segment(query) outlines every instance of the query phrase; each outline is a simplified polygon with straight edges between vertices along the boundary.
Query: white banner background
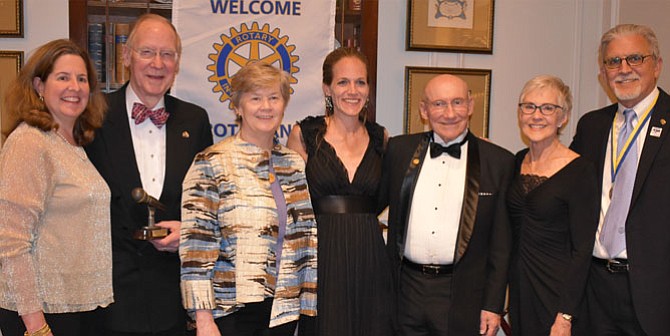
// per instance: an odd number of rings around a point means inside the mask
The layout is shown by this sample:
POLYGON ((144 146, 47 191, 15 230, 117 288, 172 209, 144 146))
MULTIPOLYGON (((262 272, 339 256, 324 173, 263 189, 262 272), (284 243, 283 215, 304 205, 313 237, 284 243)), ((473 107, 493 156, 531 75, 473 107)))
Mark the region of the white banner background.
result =
POLYGON ((293 123, 309 115, 323 114, 324 106, 321 86, 322 62, 334 44, 335 0, 307 0, 297 1, 275 0, 173 0, 172 21, 182 39, 183 50, 180 59, 180 69, 171 93, 181 99, 195 103, 208 111, 214 134, 215 142, 238 131, 233 111, 229 107, 230 101, 228 96, 230 79, 241 66, 252 60, 263 59, 280 68, 290 69, 293 93, 278 135, 284 144, 293 123))

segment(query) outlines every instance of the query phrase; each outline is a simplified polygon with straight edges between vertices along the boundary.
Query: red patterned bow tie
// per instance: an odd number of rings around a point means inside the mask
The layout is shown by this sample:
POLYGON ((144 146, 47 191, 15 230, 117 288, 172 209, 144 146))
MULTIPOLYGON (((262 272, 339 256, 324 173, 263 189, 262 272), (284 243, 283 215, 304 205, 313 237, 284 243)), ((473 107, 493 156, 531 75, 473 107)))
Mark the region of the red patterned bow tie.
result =
POLYGON ((132 117, 136 125, 142 123, 148 118, 160 129, 166 123, 169 116, 169 112, 165 111, 165 108, 161 108, 154 110, 150 110, 144 105, 140 103, 134 103, 132 111, 132 117))

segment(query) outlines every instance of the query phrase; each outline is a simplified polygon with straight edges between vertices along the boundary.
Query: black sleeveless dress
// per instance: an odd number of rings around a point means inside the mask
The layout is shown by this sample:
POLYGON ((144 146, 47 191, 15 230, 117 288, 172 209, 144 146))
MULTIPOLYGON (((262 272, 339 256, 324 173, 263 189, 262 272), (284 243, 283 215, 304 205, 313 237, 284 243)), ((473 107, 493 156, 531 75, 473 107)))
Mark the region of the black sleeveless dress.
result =
POLYGON ((308 156, 306 172, 311 198, 316 213, 318 232, 318 335, 349 336, 357 335, 364 336, 392 336, 393 293, 390 266, 375 211, 376 195, 381 176, 384 130, 379 124, 369 122, 365 125, 370 138, 369 145, 351 183, 346 168, 337 156, 335 150, 324 138, 326 128, 325 117, 307 117, 299 123, 308 156))

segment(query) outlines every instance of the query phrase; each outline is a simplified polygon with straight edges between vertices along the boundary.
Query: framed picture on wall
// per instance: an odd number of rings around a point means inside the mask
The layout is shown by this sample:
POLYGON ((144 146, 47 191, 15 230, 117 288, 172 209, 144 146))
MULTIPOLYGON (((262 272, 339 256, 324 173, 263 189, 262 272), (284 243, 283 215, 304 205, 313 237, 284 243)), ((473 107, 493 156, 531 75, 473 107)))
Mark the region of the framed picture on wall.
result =
POLYGON ((449 51, 469 53, 483 53, 492 54, 493 37, 494 0, 408 0, 407 17, 407 29, 406 50, 441 51, 449 51))
POLYGON ((445 74, 449 74, 457 76, 461 78, 467 83, 474 101, 474 111, 470 121, 470 131, 478 137, 488 137, 489 114, 490 104, 491 70, 481 69, 469 69, 426 67, 417 67, 409 66, 405 68, 405 99, 404 130, 405 134, 411 134, 430 130, 428 123, 420 117, 419 103, 422 99, 423 91, 427 82, 437 75, 445 74))
POLYGON ((4 135, 9 129, 13 123, 13 121, 4 109, 3 106, 4 93, 8 87, 9 83, 16 77, 23 63, 23 51, 6 51, 0 50, 0 131, 0 147, 1 147, 5 139, 4 135))
POLYGON ((13 37, 20 38, 24 37, 23 20, 23 0, 0 0, 0 38, 11 38, 13 37))

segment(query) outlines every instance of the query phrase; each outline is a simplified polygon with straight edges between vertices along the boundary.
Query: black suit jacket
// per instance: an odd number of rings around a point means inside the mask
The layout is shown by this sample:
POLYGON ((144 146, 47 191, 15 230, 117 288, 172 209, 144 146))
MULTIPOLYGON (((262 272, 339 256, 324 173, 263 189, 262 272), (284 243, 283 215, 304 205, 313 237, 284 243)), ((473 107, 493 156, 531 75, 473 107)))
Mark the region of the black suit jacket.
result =
MULTIPOLYGON (((670 126, 670 96, 661 90, 658 99, 653 108, 642 152, 639 161, 630 208, 626 222, 626 245, 630 269, 629 274, 633 303, 637 317, 646 333, 650 335, 667 335, 667 322, 670 315, 670 291, 667 286, 670 279, 670 126), (650 133, 654 127, 662 130, 660 136, 652 136, 650 133)), ((605 159, 609 134, 617 109, 617 103, 604 108, 587 113, 580 120, 570 148, 597 164, 599 190, 601 191, 604 167, 610 165, 605 159)))
MULTIPOLYGON (((450 335, 478 335, 481 310, 502 313, 504 306, 508 267, 511 249, 511 230, 505 200, 508 186, 513 176, 514 158, 511 153, 495 145, 468 134, 468 145, 465 192, 454 260, 455 266, 452 283, 452 304, 449 319, 450 335)), ((404 251, 409 216, 414 190, 431 137, 431 132, 400 136, 390 139, 384 161, 380 198, 380 208, 389 205, 389 225, 387 249, 390 255, 397 284, 404 251)))
MULTIPOLYGON (((185 321, 185 312, 182 307, 180 289, 180 263, 178 254, 158 251, 148 242, 133 240, 132 235, 135 230, 147 224, 148 211, 146 205, 138 205, 131 197, 131 190, 142 186, 133 147, 126 105, 126 85, 115 92, 107 95, 109 110, 102 128, 97 131, 95 139, 86 149, 89 158, 109 185, 112 194, 111 205, 114 303, 101 312, 107 329, 126 332, 153 332, 170 329, 185 321)), ((205 110, 193 104, 165 95, 165 106, 170 115, 166 125, 166 156, 165 179, 160 200, 168 209, 156 212, 156 222, 167 220, 180 220, 182 181, 195 155, 213 143, 210 123, 205 110)))

